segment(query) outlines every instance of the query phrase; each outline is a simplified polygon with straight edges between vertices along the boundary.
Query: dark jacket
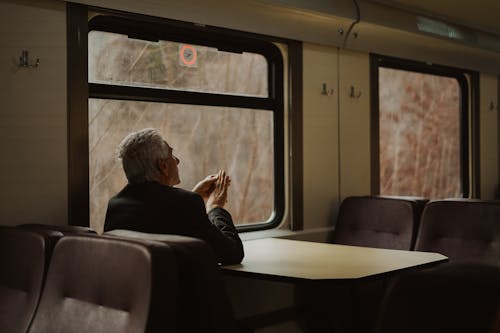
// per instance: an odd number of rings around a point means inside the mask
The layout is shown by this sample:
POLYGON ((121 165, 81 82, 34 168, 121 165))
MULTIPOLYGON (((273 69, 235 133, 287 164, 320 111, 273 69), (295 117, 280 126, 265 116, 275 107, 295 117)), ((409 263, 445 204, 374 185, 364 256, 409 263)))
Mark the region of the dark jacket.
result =
POLYGON ((196 193, 173 187, 165 186, 155 182, 148 182, 137 184, 128 184, 115 196, 109 201, 105 220, 104 231, 109 231, 115 229, 127 229, 142 232, 164 234, 175 234, 202 239, 212 247, 220 263, 225 264, 239 263, 243 258, 243 246, 232 221, 231 215, 223 208, 212 209, 207 215, 205 205, 202 198, 196 193))

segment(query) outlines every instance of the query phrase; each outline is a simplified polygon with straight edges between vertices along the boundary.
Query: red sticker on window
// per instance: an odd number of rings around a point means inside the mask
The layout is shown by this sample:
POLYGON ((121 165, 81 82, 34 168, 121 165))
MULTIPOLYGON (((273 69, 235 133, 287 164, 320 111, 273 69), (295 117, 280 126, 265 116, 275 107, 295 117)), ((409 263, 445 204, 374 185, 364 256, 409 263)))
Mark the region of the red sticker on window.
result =
POLYGON ((197 57, 197 53, 195 47, 191 45, 185 44, 183 45, 182 45, 179 52, 181 64, 185 66, 193 67, 196 66, 197 57))

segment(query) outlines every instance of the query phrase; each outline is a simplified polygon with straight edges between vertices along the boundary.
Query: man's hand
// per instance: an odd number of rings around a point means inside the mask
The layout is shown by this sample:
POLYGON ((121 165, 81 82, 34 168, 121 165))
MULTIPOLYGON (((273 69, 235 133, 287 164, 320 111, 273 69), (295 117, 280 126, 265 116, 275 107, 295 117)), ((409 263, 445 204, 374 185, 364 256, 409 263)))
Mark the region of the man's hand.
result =
POLYGON ((216 180, 217 180, 218 174, 213 174, 208 176, 195 185, 195 186, 192 191, 198 193, 203 199, 206 202, 210 195, 214 189, 216 180))
POLYGON ((220 170, 216 176, 216 179, 214 184, 213 189, 209 195, 206 205, 207 212, 217 207, 223 207, 227 201, 227 190, 230 184, 230 179, 224 171, 220 170))

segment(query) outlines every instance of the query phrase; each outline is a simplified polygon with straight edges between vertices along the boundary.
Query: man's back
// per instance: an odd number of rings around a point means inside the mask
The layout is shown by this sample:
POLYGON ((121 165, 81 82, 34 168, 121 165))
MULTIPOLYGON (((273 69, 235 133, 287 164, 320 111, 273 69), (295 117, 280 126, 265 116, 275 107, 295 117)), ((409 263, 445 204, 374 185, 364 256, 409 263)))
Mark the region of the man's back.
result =
POLYGON ((137 184, 129 184, 108 202, 104 232, 116 229, 124 229, 150 233, 167 234, 174 234, 198 238, 207 242, 214 250, 220 262, 225 264, 238 263, 243 259, 243 250, 242 245, 229 213, 222 208, 215 208, 207 215, 203 200, 198 194, 178 188, 162 185, 156 182, 146 182, 137 184))
POLYGON ((179 188, 164 186, 154 182, 147 182, 138 184, 129 184, 121 191, 109 201, 104 230, 105 231, 116 229, 125 229, 143 232, 185 235, 188 231, 187 228, 190 223, 189 218, 192 218, 192 211, 197 201, 195 197, 197 194, 179 188))

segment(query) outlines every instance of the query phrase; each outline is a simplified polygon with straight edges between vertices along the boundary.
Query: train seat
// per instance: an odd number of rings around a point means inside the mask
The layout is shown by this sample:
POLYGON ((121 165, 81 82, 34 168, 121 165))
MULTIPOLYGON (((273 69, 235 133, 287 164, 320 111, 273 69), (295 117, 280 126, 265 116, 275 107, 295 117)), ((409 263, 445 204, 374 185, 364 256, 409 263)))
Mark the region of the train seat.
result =
POLYGON ((477 262, 450 262, 431 269, 408 273, 400 276, 390 286, 380 309, 376 333, 423 333, 462 332, 491 333, 498 332, 498 323, 495 323, 495 319, 500 312, 500 266, 491 265, 477 262))
POLYGON ((413 249, 421 213, 425 204, 428 200, 423 198, 405 197, 375 196, 352 196, 343 200, 340 207, 337 221, 332 238, 332 242, 338 244, 384 248, 407 250, 413 249))
POLYGON ((55 247, 40 303, 29 332, 33 333, 44 332, 105 333, 116 332, 124 333, 147 332, 168 332, 175 331, 175 305, 178 276, 174 257, 170 248, 164 244, 156 242, 136 241, 128 241, 99 236, 81 235, 64 236, 55 247))
POLYGON ((58 225, 38 224, 23 224, 16 226, 19 228, 39 230, 51 230, 58 231, 65 235, 76 234, 96 234, 96 231, 89 227, 78 226, 64 225, 58 225))
MULTIPOLYGON (((343 200, 339 209, 338 219, 332 237, 333 243, 348 245, 407 250, 413 249, 421 213, 428 199, 418 197, 388 196, 352 196, 343 200)), ((372 280, 374 281, 364 281, 357 286, 357 299, 358 307, 356 317, 360 319, 356 321, 356 331, 371 332, 375 324, 377 312, 385 291, 385 281, 372 280)))
POLYGON ((142 239, 159 241, 167 244, 172 248, 177 260, 180 281, 179 292, 178 314, 179 332, 234 332, 238 331, 237 325, 233 312, 218 265, 214 252, 207 243, 199 239, 175 235, 142 233, 128 230, 113 230, 103 234, 128 239, 142 239))
POLYGON ((415 250, 441 253, 453 260, 476 260, 500 265, 500 202, 466 199, 451 199, 449 200, 437 200, 428 203, 423 212, 415 250))
POLYGON ((37 231, 19 230, 15 228, 1 227, 0 232, 0 273, 0 332, 26 332, 31 322, 39 301, 47 268, 49 264, 51 254, 55 243, 62 237, 61 233, 53 231, 37 231))

